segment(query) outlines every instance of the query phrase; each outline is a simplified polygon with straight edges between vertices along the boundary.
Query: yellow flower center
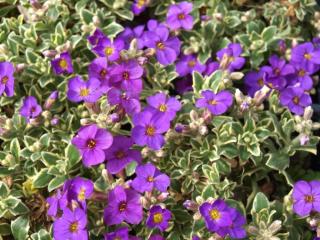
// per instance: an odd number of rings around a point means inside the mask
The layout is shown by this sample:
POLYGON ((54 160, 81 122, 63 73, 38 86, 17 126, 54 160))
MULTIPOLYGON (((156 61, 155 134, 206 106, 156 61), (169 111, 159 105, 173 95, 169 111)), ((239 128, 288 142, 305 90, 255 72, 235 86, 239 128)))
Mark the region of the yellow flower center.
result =
POLYGON ((127 204, 125 202, 121 202, 119 206, 119 211, 122 212, 126 210, 126 208, 127 204))
POLYGON ((220 212, 216 209, 214 209, 210 211, 210 217, 213 219, 211 220, 216 220, 220 219, 220 212))
POLYGON ((272 84, 271 82, 267 84, 270 88, 273 88, 274 87, 273 82, 272 84))
POLYGON ((304 198, 305 202, 310 203, 314 202, 314 198, 313 195, 305 195, 304 198))
POLYGON ((1 80, 2 85, 3 84, 6 84, 9 79, 7 76, 4 76, 1 80))
POLYGON ((122 240, 122 238, 120 237, 115 237, 114 240, 122 240))
POLYGON ((102 69, 100 72, 100 76, 103 77, 105 77, 107 73, 106 69, 102 69))
POLYGON ((258 85, 262 87, 264 84, 264 82, 262 78, 261 78, 259 79, 258 80, 258 85))
POLYGON ((159 107, 159 111, 164 112, 167 110, 167 106, 165 104, 161 104, 159 107))
POLYGON ((153 182, 154 180, 155 179, 151 176, 150 175, 147 179, 148 182, 153 182))
POLYGON ((157 213, 153 215, 153 219, 154 223, 156 223, 157 224, 162 222, 163 221, 163 217, 162 213, 157 213))
POLYGON ((298 73, 299 76, 301 77, 305 76, 305 72, 306 73, 304 70, 300 70, 298 73))
POLYGON ((129 80, 129 73, 127 72, 123 72, 122 76, 124 80, 129 80))
POLYGON ((107 56, 111 56, 109 55, 113 54, 114 50, 112 47, 106 47, 104 51, 107 56))
POLYGON ((89 95, 89 89, 87 88, 82 88, 80 91, 80 96, 84 97, 89 95))
POLYGON ((145 3, 145 0, 138 0, 137 5, 140 9, 141 8, 144 6, 145 3))
POLYGON ((77 232, 78 232, 78 221, 74 221, 76 222, 71 223, 69 227, 70 232, 74 233, 77 232))
POLYGON ((158 42, 157 45, 156 45, 158 49, 162 50, 166 47, 165 46, 163 42, 158 42))
POLYGON ((211 105, 217 105, 217 101, 215 100, 210 100, 209 103, 211 105))
POLYGON ((190 67, 194 67, 196 64, 197 63, 193 60, 192 60, 188 62, 188 66, 190 67))
POLYGON ((80 201, 84 201, 85 199, 85 191, 86 189, 85 188, 81 188, 79 193, 78 196, 78 200, 80 201))
POLYGON ((91 149, 93 149, 96 145, 96 141, 92 139, 89 139, 87 143, 87 147, 91 149))
POLYGON ((155 128, 152 126, 147 126, 146 131, 146 135, 151 136, 153 136, 155 133, 155 128))
POLYGON ((124 152, 120 150, 121 151, 118 151, 115 155, 117 159, 122 159, 125 155, 125 153, 124 152))
POLYGON ((178 19, 181 20, 185 19, 185 14, 181 13, 182 14, 178 14, 178 19))
POLYGON ((293 99, 294 104, 297 104, 295 105, 299 104, 300 99, 298 98, 300 97, 295 96, 293 99))
POLYGON ((65 59, 61 59, 59 62, 59 66, 63 69, 66 69, 68 65, 66 60, 65 59))
POLYGON ((275 68, 274 71, 275 74, 278 75, 279 75, 281 71, 280 70, 279 68, 275 68))
POLYGON ((305 55, 304 53, 304 58, 308 60, 311 60, 311 55, 307 53, 305 55))

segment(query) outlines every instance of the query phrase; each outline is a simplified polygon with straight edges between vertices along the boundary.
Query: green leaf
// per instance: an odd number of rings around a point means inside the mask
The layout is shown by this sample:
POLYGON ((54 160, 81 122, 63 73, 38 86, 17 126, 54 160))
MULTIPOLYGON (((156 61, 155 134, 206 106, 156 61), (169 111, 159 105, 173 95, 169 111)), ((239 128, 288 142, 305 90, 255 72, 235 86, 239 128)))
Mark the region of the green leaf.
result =
POLYGON ((269 156, 268 161, 267 159, 266 165, 273 169, 280 171, 282 171, 288 167, 289 165, 289 155, 285 153, 277 152, 268 154, 269 156))
POLYGON ((53 177, 53 176, 48 174, 48 169, 42 169, 36 176, 33 181, 33 186, 36 188, 42 188, 48 185, 51 180, 53 177))
POLYGON ((219 88, 220 82, 221 84, 223 72, 220 70, 218 70, 214 72, 205 80, 205 85, 206 89, 210 89, 211 90, 215 93, 217 93, 219 88))
POLYGON ((71 168, 77 164, 80 160, 80 155, 77 149, 71 144, 69 144, 65 150, 65 155, 67 159, 69 168, 71 168))
POLYGON ((11 222, 11 230, 15 240, 23 240, 27 239, 28 233, 30 227, 29 224, 29 220, 27 216, 21 216, 11 222))
POLYGON ((127 20, 131 20, 129 21, 133 20, 134 17, 133 12, 128 9, 123 9, 115 11, 116 14, 122 18, 127 20))
POLYGON ((0 223, 0 236, 5 236, 11 234, 11 229, 9 224, 7 223, 0 223))
POLYGON ((11 140, 10 147, 10 152, 14 155, 17 160, 19 160, 20 152, 20 146, 19 142, 17 138, 13 138, 15 139, 11 140))
POLYGON ((31 236, 32 240, 50 240, 52 239, 50 235, 45 229, 42 229, 36 233, 33 233, 31 236))
POLYGON ((7 196, 9 194, 10 190, 6 184, 4 182, 0 181, 0 197, 3 198, 7 196))
POLYGON ((86 9, 81 9, 80 14, 81 19, 87 24, 90 24, 92 21, 92 19, 94 15, 93 13, 86 9))
POLYGON ((204 80, 201 74, 195 71, 192 74, 193 84, 193 88, 195 93, 198 94, 199 94, 202 89, 203 83, 204 85, 204 80))
POLYGON ((48 185, 48 191, 50 192, 56 189, 61 186, 62 186, 65 181, 66 179, 67 181, 67 176, 56 176, 56 177, 52 179, 48 185))
POLYGON ((137 162, 133 161, 127 165, 125 169, 126 173, 126 176, 130 176, 134 174, 135 173, 136 165, 137 167, 137 162))
POLYGON ((262 33, 261 35, 263 40, 266 42, 268 42, 274 38, 276 34, 277 30, 277 27, 275 26, 270 26, 266 28, 265 28, 262 33))
POLYGON ((253 202, 252 211, 250 212, 257 212, 257 213, 261 211, 263 209, 268 209, 269 207, 269 203, 268 199, 262 192, 258 192, 255 197, 253 202))
POLYGON ((113 38, 119 33, 123 31, 124 28, 119 24, 115 22, 113 22, 110 24, 105 28, 104 27, 104 32, 108 37, 113 38))
POLYGON ((57 162, 57 161, 61 159, 58 155, 48 152, 41 152, 42 162, 48 167, 56 164, 57 162))

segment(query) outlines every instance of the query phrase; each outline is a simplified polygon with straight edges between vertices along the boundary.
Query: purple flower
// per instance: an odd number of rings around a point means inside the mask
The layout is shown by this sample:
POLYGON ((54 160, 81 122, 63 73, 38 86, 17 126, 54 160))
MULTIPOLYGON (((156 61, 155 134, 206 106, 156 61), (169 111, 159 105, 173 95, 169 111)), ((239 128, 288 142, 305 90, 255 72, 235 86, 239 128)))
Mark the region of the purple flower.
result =
POLYGON ((144 40, 147 47, 155 49, 156 53, 156 57, 160 64, 165 65, 165 66, 170 64, 174 62, 177 58, 180 52, 180 48, 181 44, 180 40, 176 37, 170 37, 169 39, 169 30, 161 25, 156 27, 157 28, 152 31, 146 32, 144 35, 144 40))
POLYGON ((237 210, 234 208, 229 207, 229 213, 231 217, 232 221, 232 223, 230 226, 221 228, 217 231, 219 235, 223 237, 229 234, 229 236, 233 239, 242 239, 246 237, 246 232, 244 228, 245 223, 246 225, 246 220, 244 216, 237 210))
POLYGON ((119 105, 119 107, 123 108, 126 113, 131 116, 132 115, 139 113, 141 111, 141 107, 139 99, 139 94, 132 91, 136 91, 135 89, 129 88, 128 90, 124 91, 114 87, 112 87, 108 90, 107 95, 109 104, 113 106, 114 105, 119 105))
POLYGON ((63 240, 67 239, 72 240, 87 240, 88 238, 88 234, 86 228, 87 222, 87 218, 86 214, 82 209, 78 208, 77 208, 73 211, 67 208, 65 208, 61 217, 54 222, 53 227, 53 235, 55 240, 63 240))
POLYGON ((132 139, 128 137, 124 136, 116 136, 113 138, 113 142, 110 148, 109 148, 105 151, 106 161, 107 161, 106 166, 107 170, 112 174, 115 174, 119 172, 126 167, 126 165, 133 161, 140 163, 142 159, 140 151, 136 150, 130 149, 133 145, 134 143, 132 139))
POLYGON ((161 231, 165 231, 168 228, 169 224, 168 222, 171 218, 171 213, 169 210, 161 208, 161 206, 157 205, 150 208, 149 215, 146 221, 147 227, 152 228, 157 228, 161 231))
POLYGON ((103 87, 103 88, 108 89, 109 85, 109 77, 110 79, 109 72, 110 70, 108 66, 108 62, 107 58, 103 57, 98 57, 91 62, 88 68, 89 79, 93 78, 98 79, 103 87))
POLYGON ((233 102, 233 98, 232 94, 228 91, 221 91, 216 94, 209 90, 205 90, 200 94, 204 97, 199 99, 196 102, 196 107, 201 108, 206 108, 214 115, 220 115, 226 112, 233 102))
POLYGON ((15 70, 13 64, 9 62, 0 62, 0 96, 5 92, 8 97, 12 97, 14 94, 14 74, 15 70))
POLYGON ((60 56, 51 61, 51 64, 55 73, 57 75, 65 73, 69 74, 73 73, 73 69, 72 60, 70 55, 68 52, 64 52, 60 54, 60 56))
POLYGON ((85 207, 85 200, 90 198, 91 194, 92 195, 94 188, 93 182, 91 180, 79 177, 74 177, 76 178, 72 179, 71 183, 68 190, 68 195, 70 198, 75 200, 81 203, 83 207, 84 205, 85 207))
POLYGON ((192 10, 193 6, 191 2, 187 2, 185 1, 170 6, 167 13, 167 19, 166 21, 168 25, 171 29, 176 30, 182 28, 186 30, 191 30, 193 26, 193 18, 190 14, 192 10))
POLYGON ((257 91, 261 89, 264 85, 264 78, 265 72, 260 69, 259 71, 251 71, 246 74, 244 80, 245 85, 247 89, 248 93, 251 97, 253 97, 257 91))
POLYGON ((143 68, 139 65, 137 61, 133 60, 128 60, 130 61, 124 61, 117 65, 115 65, 112 69, 110 73, 111 77, 111 83, 115 86, 121 86, 122 89, 134 89, 135 91, 140 93, 142 89, 142 80, 141 78, 143 74, 143 68))
POLYGON ((221 227, 227 227, 231 226, 232 222, 232 219, 229 211, 229 207, 227 205, 223 200, 219 199, 212 204, 206 202, 201 205, 199 209, 201 214, 204 218, 207 227, 209 231, 214 232, 218 231, 221 227))
POLYGON ((291 56, 291 62, 295 64, 303 65, 309 71, 313 71, 318 68, 318 64, 320 64, 320 50, 316 49, 315 48, 311 42, 307 42, 298 45, 292 49, 291 56))
POLYGON ((63 192, 59 189, 58 189, 55 194, 50 197, 46 198, 48 199, 46 200, 49 206, 47 212, 48 216, 54 217, 57 215, 58 211, 58 210, 62 210, 66 208, 68 204, 67 196, 67 192, 63 192))
POLYGON ((59 92, 57 91, 53 91, 49 96, 45 102, 44 107, 46 109, 50 109, 55 102, 56 100, 59 96, 59 92))
POLYGON ((104 239, 107 240, 129 240, 129 236, 128 229, 127 227, 123 227, 118 229, 114 232, 105 234, 105 235, 104 239))
POLYGON ((153 164, 149 163, 148 163, 144 165, 137 166, 135 172, 137 176, 136 177, 131 183, 131 187, 138 191, 142 193, 146 191, 150 192, 152 191, 154 187, 160 191, 161 192, 166 192, 170 184, 170 179, 167 175, 160 172, 153 164))
POLYGON ((226 48, 222 49, 217 52, 217 57, 220 63, 220 68, 222 69, 226 69, 231 72, 235 70, 241 69, 245 63, 245 58, 239 56, 242 54, 242 48, 240 44, 236 43, 230 43, 226 48))
POLYGON ((125 48, 128 49, 132 40, 135 39, 136 39, 137 43, 137 47, 138 49, 142 49, 144 46, 143 36, 144 32, 144 25, 140 25, 132 29, 130 27, 126 27, 124 30, 124 31, 119 34, 119 38, 123 40, 125 44, 125 48))
POLYGON ((175 118, 176 114, 181 108, 181 103, 174 97, 167 98, 166 94, 162 93, 158 93, 154 95, 147 97, 147 102, 150 107, 145 108, 153 113, 154 115, 158 115, 160 119, 161 118, 164 118, 170 120, 170 121, 175 118))
POLYGON ((87 38, 89 42, 92 46, 96 46, 101 39, 106 38, 105 34, 99 29, 97 28, 93 34, 87 38))
POLYGON ((85 101, 86 102, 93 103, 97 101, 101 96, 104 90, 105 89, 101 87, 101 84, 99 80, 95 78, 91 78, 87 81, 84 81, 80 76, 76 76, 76 77, 70 79, 68 83, 68 89, 67 96, 70 101, 75 102, 85 101))
POLYGON ((72 144, 75 145, 80 152, 82 156, 83 160, 83 164, 87 167, 98 164, 102 163, 105 159, 105 155, 104 150, 108 149, 112 145, 113 139, 112 135, 104 129, 99 128, 94 124, 82 127, 81 127, 76 136, 72 140, 72 144))
POLYGON ((312 100, 309 94, 305 93, 303 89, 301 88, 295 87, 291 87, 283 90, 280 94, 280 102, 283 106, 287 106, 291 112, 292 112, 298 115, 302 115, 304 112, 304 108, 311 105, 312 104, 312 100))
POLYGON ((105 222, 108 226, 121 223, 124 221, 131 224, 139 224, 143 217, 143 211, 140 199, 141 196, 135 191, 130 189, 125 189, 121 186, 117 186, 109 192, 108 197, 108 205, 104 211, 104 218, 105 222))
POLYGON ((175 82, 175 90, 181 95, 185 93, 193 90, 192 83, 192 77, 188 76, 186 78, 176 81, 175 82))
POLYGON ((315 71, 309 72, 306 67, 304 67, 301 65, 296 64, 295 66, 294 64, 295 69, 295 73, 291 78, 290 86, 296 86, 300 87, 305 90, 311 90, 313 86, 313 81, 311 77, 312 74, 316 72, 315 71))
POLYGON ((165 238, 158 234, 150 236, 149 240, 165 240, 165 238))
POLYGON ((211 61, 211 60, 206 63, 206 68, 204 72, 203 73, 204 76, 209 76, 214 72, 219 69, 220 64, 218 62, 214 61, 211 61))
POLYGON ((265 84, 272 88, 280 90, 284 88, 287 84, 287 77, 288 77, 295 72, 293 66, 289 64, 286 64, 286 60, 282 59, 275 55, 274 55, 269 58, 269 62, 271 66, 265 66, 260 69, 265 73, 264 78, 265 76, 265 84))
POLYGON ((120 55, 120 51, 124 49, 124 43, 122 39, 116 39, 112 42, 109 38, 101 38, 98 43, 92 50, 101 57, 105 57, 110 61, 115 61, 119 59, 120 55))
POLYGON ((185 76, 193 72, 194 71, 201 73, 206 69, 206 66, 200 63, 197 59, 196 55, 189 54, 191 55, 183 55, 180 60, 176 63, 176 71, 179 75, 181 77, 185 76))
POLYGON ((29 96, 24 99, 22 107, 20 108, 20 112, 21 116, 25 117, 27 120, 35 118, 40 115, 41 111, 42 113, 42 109, 41 107, 37 102, 36 98, 32 96, 29 96))
POLYGON ((146 145, 150 148, 155 150, 159 150, 164 144, 164 138, 162 134, 168 130, 170 126, 169 121, 166 119, 155 116, 149 111, 144 111, 134 115, 133 119, 134 127, 132 130, 132 137, 136 144, 142 146, 146 145))
POLYGON ((135 16, 136 15, 140 15, 146 8, 148 4, 148 0, 134 0, 134 4, 133 2, 131 9, 135 16))
POLYGON ((309 215, 311 211, 313 211, 320 212, 320 181, 316 180, 310 181, 312 182, 308 182, 301 180, 294 184, 293 189, 292 195, 293 199, 293 211, 300 216, 304 217, 305 216, 309 215))
POLYGON ((195 236, 192 237, 192 240, 201 240, 199 237, 195 235, 195 236))

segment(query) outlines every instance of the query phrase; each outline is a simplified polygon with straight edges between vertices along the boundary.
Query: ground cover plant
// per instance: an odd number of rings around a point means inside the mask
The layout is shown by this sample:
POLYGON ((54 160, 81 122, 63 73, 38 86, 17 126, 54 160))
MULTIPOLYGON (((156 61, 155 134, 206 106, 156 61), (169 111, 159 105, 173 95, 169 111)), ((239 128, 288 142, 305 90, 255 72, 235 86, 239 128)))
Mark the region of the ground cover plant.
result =
POLYGON ((320 160, 317 151, 319 141, 320 97, 319 79, 320 63, 320 9, 314 0, 276 0, 270 1, 236 0, 196 0, 192 1, 150 0, 46 0, 7 0, 0 3, 0 239, 65 240, 97 239, 114 240, 183 240, 252 239, 256 240, 299 239, 320 239, 320 160))

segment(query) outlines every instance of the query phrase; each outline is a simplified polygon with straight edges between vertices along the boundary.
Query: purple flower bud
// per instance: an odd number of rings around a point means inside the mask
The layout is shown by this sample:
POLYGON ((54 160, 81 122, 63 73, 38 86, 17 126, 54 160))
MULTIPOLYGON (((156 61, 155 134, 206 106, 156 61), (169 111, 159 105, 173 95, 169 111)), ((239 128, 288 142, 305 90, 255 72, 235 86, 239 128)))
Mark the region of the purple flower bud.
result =
POLYGON ((45 103, 44 106, 45 109, 50 109, 55 102, 58 97, 59 97, 59 92, 57 91, 53 91, 48 98, 45 103))

